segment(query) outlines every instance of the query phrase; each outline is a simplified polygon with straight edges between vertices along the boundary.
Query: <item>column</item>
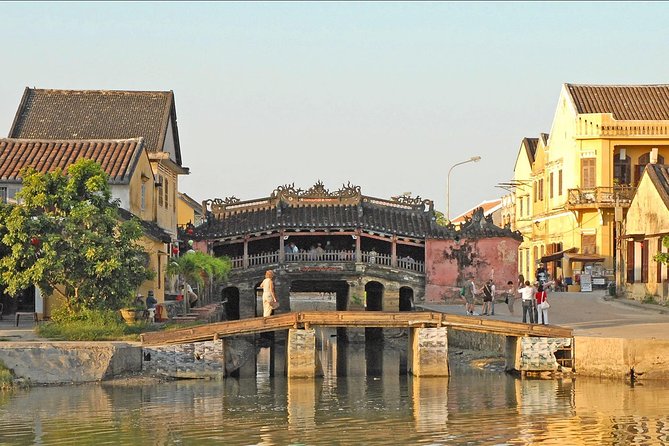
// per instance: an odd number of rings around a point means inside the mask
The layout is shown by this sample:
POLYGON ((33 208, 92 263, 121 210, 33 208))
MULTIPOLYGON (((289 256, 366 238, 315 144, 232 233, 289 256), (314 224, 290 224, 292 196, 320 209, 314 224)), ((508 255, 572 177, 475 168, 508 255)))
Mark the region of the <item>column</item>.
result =
POLYGON ((284 248, 285 250, 284 232, 282 229, 279 233, 279 264, 283 264, 285 260, 285 253, 284 248))
POLYGON ((247 235, 244 239, 243 246, 243 269, 247 269, 249 265, 248 252, 248 245, 249 239, 247 235))
POLYGON ((391 242, 391 266, 393 267, 397 267, 398 263, 397 262, 397 251, 396 253, 397 247, 397 236, 393 234, 391 242))
POLYGON ((436 328, 414 328, 410 329, 408 354, 409 358, 409 362, 408 366, 410 373, 417 377, 440 376, 449 376, 448 357, 448 339, 446 326, 436 328))
POLYGON ((319 375, 318 358, 316 350, 316 338, 314 329, 289 329, 288 333, 287 350, 287 374, 288 378, 313 378, 319 375))
POLYGON ((361 231, 357 230, 356 229, 356 233, 355 254, 355 262, 359 264, 362 260, 361 255, 361 231))

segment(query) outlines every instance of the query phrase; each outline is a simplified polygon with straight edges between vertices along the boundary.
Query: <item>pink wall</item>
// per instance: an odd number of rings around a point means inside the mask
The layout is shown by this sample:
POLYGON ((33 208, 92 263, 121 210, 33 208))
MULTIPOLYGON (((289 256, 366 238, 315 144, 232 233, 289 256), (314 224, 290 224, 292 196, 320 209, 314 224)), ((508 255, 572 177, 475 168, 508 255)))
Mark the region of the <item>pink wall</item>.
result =
POLYGON ((443 302, 444 299, 458 296, 460 287, 469 273, 473 275, 475 284, 480 287, 489 279, 493 279, 498 291, 505 289, 507 281, 517 282, 517 252, 520 241, 507 237, 496 237, 472 240, 464 239, 460 241, 428 239, 426 243, 425 259, 426 263, 426 281, 425 298, 426 302, 443 302))

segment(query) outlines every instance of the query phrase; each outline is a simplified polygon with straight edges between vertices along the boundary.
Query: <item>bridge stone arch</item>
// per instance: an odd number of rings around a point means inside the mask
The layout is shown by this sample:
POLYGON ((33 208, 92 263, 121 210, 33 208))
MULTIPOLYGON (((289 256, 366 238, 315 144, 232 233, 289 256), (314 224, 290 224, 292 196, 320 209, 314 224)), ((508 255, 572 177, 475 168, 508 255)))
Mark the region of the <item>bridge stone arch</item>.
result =
POLYGON ((365 285, 366 307, 366 311, 382 311, 384 302, 384 286, 381 282, 373 280, 369 280, 365 285))
POLYGON ((410 311, 413 309, 414 301, 414 290, 410 287, 406 286, 402 286, 399 290, 399 311, 410 311))
POLYGON ((240 320, 240 291, 238 287, 234 286, 229 286, 221 289, 221 301, 223 305, 226 320, 240 320))

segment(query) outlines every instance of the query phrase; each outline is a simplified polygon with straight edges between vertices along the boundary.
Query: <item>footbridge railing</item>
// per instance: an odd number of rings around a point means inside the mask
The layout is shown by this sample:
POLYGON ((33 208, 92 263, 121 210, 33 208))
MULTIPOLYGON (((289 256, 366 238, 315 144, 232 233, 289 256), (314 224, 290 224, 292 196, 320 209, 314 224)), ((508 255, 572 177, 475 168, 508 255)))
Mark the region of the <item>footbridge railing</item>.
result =
POLYGON ((536 325, 433 312, 327 311, 288 312, 274 316, 253 318, 202 325, 166 332, 149 332, 141 334, 141 339, 144 345, 175 344, 214 340, 228 336, 258 333, 296 328, 307 328, 319 326, 340 327, 401 328, 418 328, 445 327, 468 331, 499 334, 518 337, 532 336, 545 337, 572 337, 572 329, 563 327, 550 325, 536 325))

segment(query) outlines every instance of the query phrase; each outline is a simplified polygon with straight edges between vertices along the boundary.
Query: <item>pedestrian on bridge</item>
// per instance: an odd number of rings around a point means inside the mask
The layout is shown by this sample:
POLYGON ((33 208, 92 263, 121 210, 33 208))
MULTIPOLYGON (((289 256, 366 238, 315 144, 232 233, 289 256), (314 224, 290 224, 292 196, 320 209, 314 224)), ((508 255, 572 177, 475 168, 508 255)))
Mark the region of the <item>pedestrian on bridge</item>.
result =
POLYGON ((523 316, 522 321, 523 323, 527 323, 528 315, 529 313, 529 323, 536 323, 534 312, 534 307, 533 303, 535 300, 535 289, 531 285, 529 281, 525 281, 524 286, 517 291, 521 295, 522 303, 522 312, 523 316))
POLYGON ((273 280, 274 275, 272 270, 267 270, 265 276, 265 278, 262 282, 260 286, 263 290, 262 298, 263 306, 263 317, 267 317, 272 315, 273 311, 277 306, 278 302, 275 295, 273 280))

